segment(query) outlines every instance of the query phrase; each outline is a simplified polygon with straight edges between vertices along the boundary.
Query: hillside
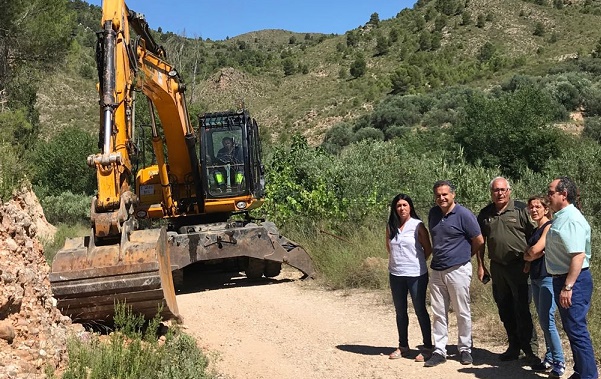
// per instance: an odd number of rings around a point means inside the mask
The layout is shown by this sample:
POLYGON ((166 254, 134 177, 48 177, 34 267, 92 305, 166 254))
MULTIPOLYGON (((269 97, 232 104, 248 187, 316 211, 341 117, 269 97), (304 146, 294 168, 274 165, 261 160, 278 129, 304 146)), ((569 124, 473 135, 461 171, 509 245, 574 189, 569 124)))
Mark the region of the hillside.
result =
MULTIPOLYGON (((372 21, 366 14, 366 25, 342 35, 298 34, 281 30, 266 30, 249 33, 224 41, 188 39, 170 33, 157 35, 188 84, 188 97, 192 113, 234 108, 243 101, 274 141, 297 132, 303 133, 313 143, 320 142, 325 131, 338 122, 352 120, 371 111, 378 102, 394 90, 390 76, 399 73, 407 76, 406 94, 421 93, 456 84, 485 88, 513 75, 526 73, 543 74, 559 62, 569 58, 589 55, 601 37, 601 30, 589 26, 601 23, 601 7, 592 1, 454 0, 419 0, 413 9, 402 10, 394 19, 372 21), (365 72, 356 78, 349 75, 349 69, 358 59, 365 59, 365 72), (285 73, 286 64, 291 65, 285 73)), ((77 11, 87 12, 80 22, 76 46, 68 58, 65 69, 45 78, 39 94, 39 107, 44 135, 51 134, 57 129, 71 124, 95 132, 97 125, 97 108, 93 51, 95 21, 91 13, 98 15, 99 10, 91 6, 77 11)))

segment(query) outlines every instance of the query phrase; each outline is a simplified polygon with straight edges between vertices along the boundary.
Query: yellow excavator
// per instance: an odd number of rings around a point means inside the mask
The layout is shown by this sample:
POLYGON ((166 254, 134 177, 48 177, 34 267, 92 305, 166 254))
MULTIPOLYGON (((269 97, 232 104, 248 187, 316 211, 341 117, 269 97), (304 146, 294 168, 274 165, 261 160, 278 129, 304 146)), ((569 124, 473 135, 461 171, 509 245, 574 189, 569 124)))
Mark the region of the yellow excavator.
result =
POLYGON ((91 202, 91 232, 87 237, 69 239, 53 259, 50 276, 51 285, 60 310, 77 322, 111 322, 116 303, 124 303, 136 313, 152 319, 160 310, 162 318, 181 320, 175 297, 174 276, 180 278, 185 266, 216 264, 244 272, 249 279, 278 276, 283 262, 298 269, 307 277, 315 275, 311 259, 302 247, 280 235, 274 224, 250 218, 249 211, 262 206, 264 194, 264 180, 258 126, 247 110, 208 113, 201 115, 195 128, 190 122, 184 95, 185 86, 175 68, 167 62, 165 50, 154 41, 143 15, 129 9, 123 0, 104 0, 96 56, 99 80, 98 89, 100 101, 99 152, 88 157, 87 164, 95 169, 97 178, 97 194, 91 202), (152 142, 153 163, 139 168, 146 159, 142 153, 145 136, 136 129, 136 96, 140 92, 147 98, 151 118, 148 140, 152 142), (134 32, 136 38, 130 40, 130 27, 134 32))

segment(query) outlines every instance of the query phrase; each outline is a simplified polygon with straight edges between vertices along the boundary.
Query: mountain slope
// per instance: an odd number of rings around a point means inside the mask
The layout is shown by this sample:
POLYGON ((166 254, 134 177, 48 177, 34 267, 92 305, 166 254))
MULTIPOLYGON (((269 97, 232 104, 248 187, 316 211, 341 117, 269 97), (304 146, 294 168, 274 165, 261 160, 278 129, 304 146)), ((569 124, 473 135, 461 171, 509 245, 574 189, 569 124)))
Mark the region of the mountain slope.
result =
MULTIPOLYGON (((350 121, 369 112, 383 97, 392 92, 412 94, 458 84, 485 88, 517 73, 543 74, 559 62, 567 58, 590 54, 601 36, 601 30, 590 26, 601 24, 600 8, 594 1, 534 1, 545 5, 519 0, 434 0, 417 2, 415 8, 401 11, 395 18, 368 24, 342 35, 299 34, 281 30, 268 30, 249 33, 224 41, 206 41, 175 36, 171 33, 157 34, 188 84, 192 113, 237 108, 243 101, 274 141, 298 132, 307 136, 312 143, 318 143, 327 129, 341 121, 350 121), (365 73, 355 78, 349 74, 349 68, 359 59, 365 59, 365 73), (394 87, 390 76, 397 75, 406 86, 394 87), (286 63, 293 72, 284 73, 286 63)), ((92 95, 95 87, 94 73, 90 74, 93 41, 91 28, 82 26, 79 51, 69 58, 71 69, 61 74, 61 79, 48 77, 40 93, 40 109, 44 130, 54 130, 60 126, 74 124, 95 132, 97 125, 97 102, 92 95), (82 78, 82 69, 76 67, 79 61, 85 62, 87 75, 82 78), (76 115, 63 111, 75 105, 79 111, 76 115)))

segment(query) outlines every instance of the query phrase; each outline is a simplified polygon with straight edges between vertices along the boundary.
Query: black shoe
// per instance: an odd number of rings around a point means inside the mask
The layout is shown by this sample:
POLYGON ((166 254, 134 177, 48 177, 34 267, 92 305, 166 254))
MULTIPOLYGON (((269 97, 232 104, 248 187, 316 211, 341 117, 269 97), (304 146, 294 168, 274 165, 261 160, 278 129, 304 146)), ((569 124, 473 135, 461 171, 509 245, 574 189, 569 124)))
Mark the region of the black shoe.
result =
POLYGON ((511 349, 508 349, 503 353, 499 355, 499 359, 502 361, 509 361, 516 360, 519 358, 519 354, 520 354, 519 350, 514 350, 510 348, 511 349))
POLYGON ((438 353, 433 353, 431 357, 424 363, 424 367, 434 367, 441 364, 446 362, 446 358, 440 354, 438 353))
POLYGON ((543 361, 533 365, 531 365, 531 369, 536 372, 547 372, 551 370, 552 366, 553 365, 549 362, 545 360, 546 361, 543 361))
POLYGON ((524 360, 526 365, 531 366, 539 363, 541 359, 532 353, 526 353, 522 360, 524 360))
POLYGON ((462 351, 460 354, 460 363, 464 365, 469 365, 473 363, 473 359, 471 355, 468 351, 462 351))

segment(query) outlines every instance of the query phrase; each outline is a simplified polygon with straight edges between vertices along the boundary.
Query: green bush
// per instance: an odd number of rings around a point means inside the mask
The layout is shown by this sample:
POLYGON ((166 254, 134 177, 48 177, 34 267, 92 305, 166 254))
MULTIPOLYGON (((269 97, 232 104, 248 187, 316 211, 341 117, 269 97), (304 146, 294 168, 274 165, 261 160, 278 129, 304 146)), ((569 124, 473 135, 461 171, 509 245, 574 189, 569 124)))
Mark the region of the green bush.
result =
POLYGON ((70 224, 84 223, 89 222, 91 203, 91 196, 84 194, 74 194, 68 191, 55 195, 46 194, 43 188, 36 188, 36 192, 38 196, 46 217, 49 222, 53 224, 63 223, 70 224))
POLYGON ((599 143, 601 143, 601 117, 586 117, 584 123, 583 136, 590 138, 594 140, 599 143))
POLYGON ((96 188, 96 183, 95 171, 86 165, 86 160, 91 152, 97 151, 97 140, 88 133, 78 128, 68 127, 60 132, 48 142, 43 141, 38 143, 33 153, 33 170, 34 174, 33 183, 41 187, 45 187, 49 195, 58 195, 65 191, 76 193, 93 194, 96 188))
POLYGON ((489 98, 481 94, 470 97, 466 109, 466 115, 463 121, 453 133, 456 142, 464 147, 466 157, 470 163, 476 164, 480 163, 486 167, 493 168, 500 167, 504 174, 519 179, 520 172, 527 168, 539 173, 550 158, 558 155, 561 151, 561 136, 559 131, 549 126, 549 122, 554 118, 554 114, 557 104, 544 92, 533 87, 523 87, 512 93, 505 94, 499 98, 489 98))
POLYGON ((384 134, 381 130, 371 127, 367 127, 361 129, 357 131, 353 137, 352 141, 357 142, 365 140, 371 140, 380 141, 384 140, 384 134))
POLYGON ((69 363, 63 374, 62 379, 103 379, 108 378, 121 379, 134 378, 157 379, 209 379, 217 377, 208 370, 208 360, 198 348, 194 339, 176 329, 170 329, 166 336, 165 344, 159 344, 156 335, 160 319, 160 315, 146 325, 142 318, 132 314, 130 309, 118 304, 116 308, 116 330, 111 334, 108 342, 102 342, 98 335, 92 335, 87 341, 77 337, 72 337, 68 342, 69 363))
POLYGON ((5 201, 10 199, 15 189, 19 187, 19 186, 25 178, 25 172, 23 168, 23 164, 18 155, 13 145, 8 143, 0 143, 0 200, 5 201))

